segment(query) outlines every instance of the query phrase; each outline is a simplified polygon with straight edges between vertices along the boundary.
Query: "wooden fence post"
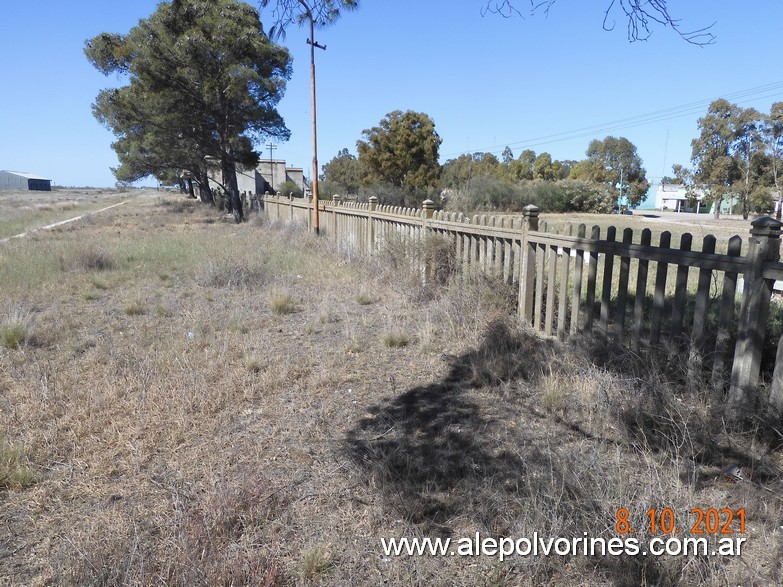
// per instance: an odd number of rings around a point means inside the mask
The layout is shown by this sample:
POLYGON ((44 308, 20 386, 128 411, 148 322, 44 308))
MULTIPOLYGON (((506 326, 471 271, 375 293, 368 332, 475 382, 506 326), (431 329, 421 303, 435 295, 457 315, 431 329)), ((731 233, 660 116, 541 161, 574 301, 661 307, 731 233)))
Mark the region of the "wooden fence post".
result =
POLYGON ((752 226, 744 280, 741 307, 737 330, 737 335, 729 396, 729 409, 735 418, 754 409, 757 398, 757 386, 760 369, 762 351, 773 285, 773 280, 763 278, 764 263, 771 261, 777 261, 780 257, 780 235, 782 223, 770 217, 763 217, 752 222, 752 226))
POLYGON ((523 223, 522 227, 519 284, 519 302, 518 313, 527 324, 531 324, 535 285, 536 245, 529 242, 528 232, 538 230, 539 207, 529 205, 523 208, 523 223))

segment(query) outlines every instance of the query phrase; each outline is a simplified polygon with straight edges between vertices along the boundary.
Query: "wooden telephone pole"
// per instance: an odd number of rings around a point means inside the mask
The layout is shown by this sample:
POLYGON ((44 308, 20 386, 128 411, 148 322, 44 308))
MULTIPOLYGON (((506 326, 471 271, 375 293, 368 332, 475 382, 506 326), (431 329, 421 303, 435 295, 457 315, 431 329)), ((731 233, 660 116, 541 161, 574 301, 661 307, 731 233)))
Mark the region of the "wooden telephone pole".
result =
POLYGON ((311 66, 310 70, 311 80, 312 124, 312 139, 313 151, 312 170, 313 204, 313 227, 316 235, 320 234, 319 219, 318 175, 317 140, 316 90, 315 63, 315 48, 325 50, 327 46, 318 44, 314 39, 314 20, 312 12, 307 6, 306 9, 307 15, 310 25, 310 38, 306 41, 310 45, 311 59, 311 66))

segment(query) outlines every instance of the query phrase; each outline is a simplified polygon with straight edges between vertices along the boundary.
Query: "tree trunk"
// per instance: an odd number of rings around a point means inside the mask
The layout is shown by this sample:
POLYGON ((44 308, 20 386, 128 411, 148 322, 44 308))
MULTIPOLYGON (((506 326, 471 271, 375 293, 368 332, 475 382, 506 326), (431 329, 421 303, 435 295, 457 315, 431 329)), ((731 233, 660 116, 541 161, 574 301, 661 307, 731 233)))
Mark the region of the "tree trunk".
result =
POLYGON ((207 183, 203 182, 199 179, 199 192, 200 198, 202 203, 207 204, 214 206, 215 204, 214 198, 212 192, 207 183))
POLYGON ((724 197, 722 193, 714 195, 713 200, 713 216, 715 220, 718 220, 720 216, 720 210, 722 202, 724 197))
POLYGON ((196 179, 199 185, 199 195, 202 203, 207 204, 214 206, 215 202, 213 194, 211 189, 209 186, 209 182, 207 173, 205 171, 204 176, 200 173, 196 175, 196 179))
POLYGON ((244 219, 242 202, 239 194, 236 170, 236 163, 230 155, 222 157, 222 165, 224 184, 228 192, 226 195, 226 201, 234 217, 235 223, 241 223, 244 219))

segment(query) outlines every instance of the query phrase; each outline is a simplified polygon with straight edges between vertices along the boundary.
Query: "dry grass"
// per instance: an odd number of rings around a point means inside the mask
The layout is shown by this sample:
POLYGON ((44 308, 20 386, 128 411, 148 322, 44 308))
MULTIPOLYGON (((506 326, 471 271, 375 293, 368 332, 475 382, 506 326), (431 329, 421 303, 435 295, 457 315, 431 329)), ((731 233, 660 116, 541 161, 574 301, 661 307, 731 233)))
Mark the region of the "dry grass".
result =
POLYGON ((417 267, 398 256, 395 270, 378 258, 347 264, 326 240, 255 221, 238 226, 223 222, 208 210, 145 199, 75 227, 0 246, 0 273, 10 308, 24 308, 35 335, 45 332, 45 343, 0 350, 0 460, 32 481, 0 483, 0 583, 14 585, 565 585, 773 585, 781 582, 780 520, 783 516, 779 425, 760 416, 756 430, 728 430, 722 423, 722 400, 686 384, 688 364, 649 353, 639 356, 584 340, 567 346, 540 339, 513 322, 514 292, 483 278, 451 276, 425 286, 417 267), (692 507, 746 509, 748 540, 742 557, 513 557, 501 563, 492 557, 383 557, 380 537, 528 537, 533 535, 613 537, 618 506, 628 508, 643 540, 647 509, 671 507, 686 526, 692 507), (57 258, 79 259, 83 243, 98 243, 114 264, 98 272, 78 262, 61 269, 57 258), (754 482, 728 484, 719 473, 730 462, 754 469, 754 482), (271 301, 280 292, 298 301, 295 312, 276 312, 271 301), (409 344, 386 346, 383 333, 405 333, 409 344), (373 304, 357 304, 356 291, 371 293, 373 304), (124 311, 133 300, 145 306, 142 314, 124 311))
POLYGON ((128 198, 129 194, 119 194, 111 190, 96 190, 60 189, 49 192, 10 191, 6 190, 0 191, 0 239, 35 230, 41 227, 100 209, 128 198))

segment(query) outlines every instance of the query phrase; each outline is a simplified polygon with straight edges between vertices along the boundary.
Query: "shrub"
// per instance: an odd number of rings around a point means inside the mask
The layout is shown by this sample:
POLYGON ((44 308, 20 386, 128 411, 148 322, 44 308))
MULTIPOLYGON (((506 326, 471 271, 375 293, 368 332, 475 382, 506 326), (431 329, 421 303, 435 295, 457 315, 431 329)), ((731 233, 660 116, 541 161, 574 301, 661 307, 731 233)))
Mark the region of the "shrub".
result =
POLYGON ((278 190, 282 195, 287 197, 290 193, 293 197, 300 198, 303 196, 302 189, 293 181, 288 180, 278 186, 278 190))

